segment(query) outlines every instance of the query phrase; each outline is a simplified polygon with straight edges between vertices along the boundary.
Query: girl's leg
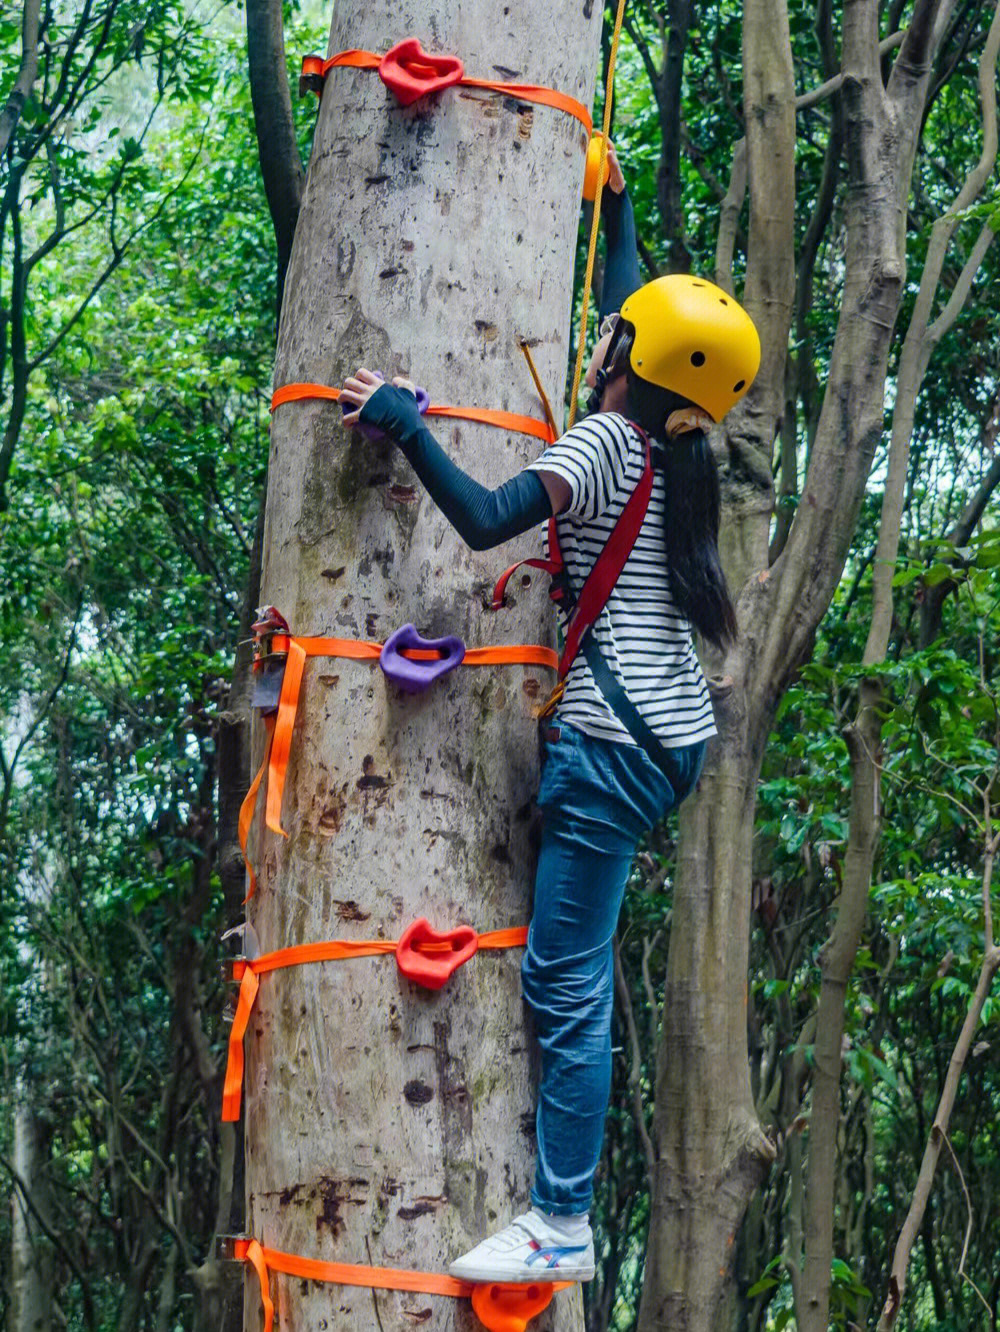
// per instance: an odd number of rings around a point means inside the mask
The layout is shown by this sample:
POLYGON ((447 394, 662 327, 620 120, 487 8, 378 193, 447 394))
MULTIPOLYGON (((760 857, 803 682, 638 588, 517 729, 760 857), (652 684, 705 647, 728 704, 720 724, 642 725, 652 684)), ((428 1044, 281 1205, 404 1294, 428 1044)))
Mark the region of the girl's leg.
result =
POLYGON ((704 745, 677 752, 677 770, 672 783, 639 748, 593 740, 565 724, 549 728, 548 750, 538 802, 545 819, 532 921, 522 970, 525 998, 533 1012, 543 1057, 537 1121, 538 1161, 532 1208, 450 1265, 453 1276, 474 1281, 590 1280, 594 1273, 593 1239, 587 1216, 592 1196, 592 1180, 600 1155, 611 1074, 610 1036, 613 987, 613 936, 632 857, 638 836, 690 789, 697 777, 704 745))
POLYGON ((592 1198, 592 1180, 600 1155, 611 1082, 611 1020, 613 1001, 613 939, 635 844, 630 836, 595 835, 581 815, 547 809, 536 882, 534 907, 522 972, 523 993, 533 1015, 543 1063, 536 1120, 538 1160, 532 1202, 549 1214, 579 1214, 588 1212, 592 1198))

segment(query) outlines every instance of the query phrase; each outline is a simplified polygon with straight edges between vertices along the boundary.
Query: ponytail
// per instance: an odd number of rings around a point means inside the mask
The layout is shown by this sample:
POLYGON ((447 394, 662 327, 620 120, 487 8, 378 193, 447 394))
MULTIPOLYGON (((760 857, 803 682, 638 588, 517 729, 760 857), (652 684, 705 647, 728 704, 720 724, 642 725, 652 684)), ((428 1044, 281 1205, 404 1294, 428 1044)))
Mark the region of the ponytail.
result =
POLYGON ((703 637, 721 649, 737 637, 736 617, 721 565, 717 544, 720 515, 720 489, 717 464, 704 431, 697 429, 667 440, 665 472, 666 493, 664 523, 668 565, 673 600, 703 637))
POLYGON ((628 410, 633 420, 661 444, 666 460, 664 530, 672 600, 702 636, 721 650, 737 638, 737 623, 718 552, 718 537, 721 504, 718 468, 705 431, 699 428, 668 438, 665 424, 670 413, 693 405, 679 394, 639 378, 631 364, 630 354, 634 336, 634 326, 619 317, 598 381, 600 388, 623 372, 628 377, 628 410))

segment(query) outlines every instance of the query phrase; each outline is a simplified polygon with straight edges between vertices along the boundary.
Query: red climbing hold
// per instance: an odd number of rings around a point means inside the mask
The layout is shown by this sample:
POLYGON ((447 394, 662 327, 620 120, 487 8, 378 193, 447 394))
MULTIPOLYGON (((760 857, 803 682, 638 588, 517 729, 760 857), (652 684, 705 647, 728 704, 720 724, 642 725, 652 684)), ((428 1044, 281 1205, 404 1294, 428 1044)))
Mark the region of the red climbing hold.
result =
POLYGON ((425 918, 419 918, 408 927, 397 942, 396 957, 399 970, 404 976, 425 988, 437 990, 443 987, 454 972, 477 952, 479 940, 476 930, 470 926, 461 926, 443 933, 436 931, 425 918))
POLYGON ((458 57, 450 55, 434 55, 424 52, 418 38, 409 38, 398 43, 387 51, 378 65, 379 77, 394 94, 401 105, 408 106, 425 96, 442 90, 459 82, 464 76, 464 65, 458 57))
POLYGON ((479 1284, 474 1287, 471 1297, 472 1307, 480 1322, 491 1332, 524 1332, 529 1321, 548 1306, 556 1289, 563 1289, 561 1284, 542 1282, 523 1285, 503 1284, 479 1284))

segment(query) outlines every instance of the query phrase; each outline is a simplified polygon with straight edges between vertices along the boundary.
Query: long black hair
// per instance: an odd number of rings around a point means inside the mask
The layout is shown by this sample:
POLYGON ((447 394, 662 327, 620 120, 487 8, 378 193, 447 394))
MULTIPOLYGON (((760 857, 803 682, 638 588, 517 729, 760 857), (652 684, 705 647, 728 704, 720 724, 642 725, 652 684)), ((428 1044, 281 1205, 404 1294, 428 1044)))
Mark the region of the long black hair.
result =
POLYGON ((703 637, 721 649, 737 637, 736 617, 719 557, 720 487, 717 465, 704 430, 696 429, 669 439, 665 425, 671 412, 696 405, 677 393, 641 379, 632 368, 630 355, 635 333, 633 324, 619 318, 591 397, 591 410, 598 410, 607 383, 625 373, 628 387, 628 416, 661 445, 666 485, 664 527, 672 599, 703 637))

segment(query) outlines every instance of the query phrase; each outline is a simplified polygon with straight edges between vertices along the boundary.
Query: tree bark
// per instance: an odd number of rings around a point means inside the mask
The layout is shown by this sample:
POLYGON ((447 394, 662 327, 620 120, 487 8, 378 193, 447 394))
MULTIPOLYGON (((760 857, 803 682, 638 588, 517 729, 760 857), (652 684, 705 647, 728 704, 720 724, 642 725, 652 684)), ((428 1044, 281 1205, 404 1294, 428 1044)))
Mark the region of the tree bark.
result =
POLYGON ((38 48, 40 24, 40 0, 24 0, 22 20, 22 56, 17 76, 0 115, 0 158, 4 155, 35 81, 38 69, 38 48))
POLYGON ((297 141, 288 80, 284 41, 282 0, 247 0, 247 35, 249 79, 261 173, 275 234, 277 257, 277 317, 280 317, 284 285, 300 206, 304 177, 297 141))
MULTIPOLYGON (((11 1303, 8 1313, 9 1332, 50 1332, 53 1325, 54 1262, 51 1246, 41 1234, 21 1189, 16 1184, 11 1191, 11 1303)), ((21 1186, 28 1191, 34 1208, 43 1215, 50 1214, 49 1197, 44 1175, 47 1162, 50 1134, 48 1127, 36 1114, 27 1084, 19 1077, 14 1092, 13 1123, 13 1166, 21 1186)))
MULTIPOLYGON (((286 287, 274 382, 340 383, 360 362, 387 375, 409 370, 436 402, 501 407, 542 416, 516 347, 526 337, 554 401, 564 380, 584 134, 578 121, 558 111, 475 89, 453 89, 401 110, 373 72, 337 68, 327 78, 286 287)), ((267 1245, 316 1258, 433 1271, 527 1205, 532 1161, 533 1062, 519 991, 517 952, 479 954, 437 994, 402 981, 390 957, 285 969, 264 977, 248 1038, 246 1099, 248 1228, 267 1245)), ((530 809, 538 775, 530 698, 548 691, 548 672, 529 668, 460 668, 423 696, 399 695, 370 664, 327 658, 308 662, 285 799, 286 841, 268 832, 258 839, 259 890, 250 910, 263 949, 328 938, 394 938, 422 914, 442 930, 467 921, 480 930, 527 923, 533 855, 530 809)), ((483 593, 510 553, 467 551, 392 448, 344 432, 335 406, 306 401, 281 407, 273 418, 261 599, 278 606, 297 633, 381 639, 406 620, 428 635, 458 633, 470 644, 547 641, 552 625, 542 580, 518 592, 516 605, 493 618, 483 613, 483 593)), ((601 8, 560 1, 516 11, 501 0, 379 0, 334 16, 329 51, 352 47, 381 51, 414 33, 432 50, 460 54, 468 74, 554 86, 590 105, 600 37, 601 8)), ((275 1277, 278 1315, 304 1327, 403 1329, 429 1317, 436 1328, 472 1327, 468 1304, 448 1298, 306 1284, 275 1277)), ((538 451, 535 442, 458 421, 447 429, 446 447, 476 477, 495 485, 538 451)), ((579 1290, 560 1295, 538 1327, 582 1327, 579 1290)), ((246 1326, 258 1327, 258 1298, 251 1285, 246 1326)))

